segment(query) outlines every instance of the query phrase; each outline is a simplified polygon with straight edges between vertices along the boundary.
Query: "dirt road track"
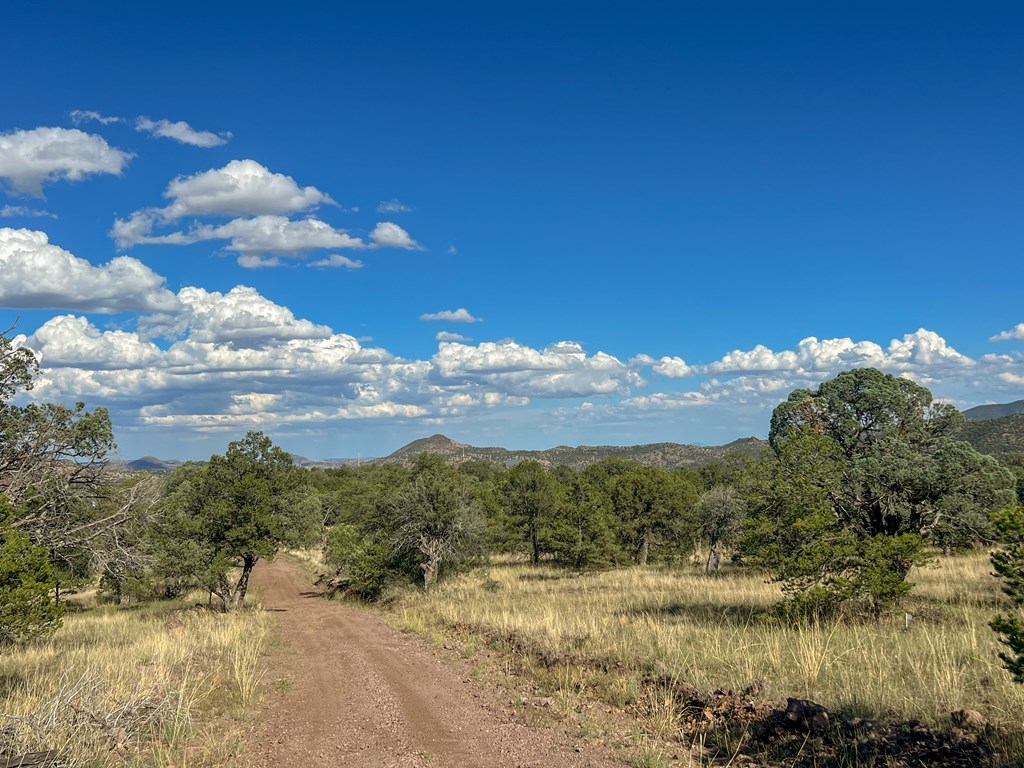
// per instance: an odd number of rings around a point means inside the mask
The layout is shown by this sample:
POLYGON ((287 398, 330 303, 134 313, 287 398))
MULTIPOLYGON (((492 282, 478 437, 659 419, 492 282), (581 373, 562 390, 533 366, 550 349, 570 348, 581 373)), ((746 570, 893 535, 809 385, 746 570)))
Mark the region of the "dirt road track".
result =
POLYGON ((513 721, 508 706, 502 703, 496 691, 480 687, 468 679, 468 668, 457 662, 440 661, 425 644, 396 632, 367 610, 324 600, 312 591, 305 575, 291 562, 282 560, 257 565, 252 581, 261 591, 264 607, 278 612, 285 647, 272 653, 268 661, 268 680, 289 676, 291 683, 283 692, 269 694, 249 736, 241 764, 250 768, 335 766, 377 768, 395 767, 498 768, 609 768, 622 765, 597 748, 574 743, 568 734, 525 726, 513 721))

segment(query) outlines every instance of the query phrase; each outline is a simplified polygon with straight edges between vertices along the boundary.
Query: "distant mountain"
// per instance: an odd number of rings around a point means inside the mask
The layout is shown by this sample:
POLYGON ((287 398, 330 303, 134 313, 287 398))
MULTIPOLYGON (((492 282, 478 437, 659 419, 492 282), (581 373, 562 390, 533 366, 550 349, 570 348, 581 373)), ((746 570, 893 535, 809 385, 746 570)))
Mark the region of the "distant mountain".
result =
POLYGON ((367 460, 356 458, 334 458, 318 460, 310 459, 304 456, 292 453, 290 455, 295 465, 304 468, 330 468, 343 466, 356 465, 367 460))
POLYGON ((132 471, 169 472, 184 463, 177 460, 165 460, 152 456, 145 456, 138 459, 124 463, 125 468, 132 471))
POLYGON ((1024 400, 1019 400, 1005 404, 990 404, 978 406, 963 411, 964 416, 969 420, 975 421, 996 419, 1018 414, 1024 413, 1024 400))
MULTIPOLYGON (((161 459, 154 456, 145 456, 131 461, 123 461, 111 462, 111 465, 123 470, 141 472, 169 472, 186 462, 178 460, 161 459)), ((337 458, 318 460, 313 460, 297 454, 290 454, 295 465, 304 468, 330 468, 344 466, 355 465, 371 460, 356 458, 337 458)))
POLYGON ((970 443, 978 452, 996 455, 1011 452, 1024 451, 1024 411, 999 418, 987 418, 967 421, 961 429, 960 438, 970 443))
POLYGON ((613 457, 628 459, 644 465, 672 469, 684 467, 693 468, 702 466, 730 454, 742 454, 756 457, 768 443, 755 437, 739 439, 723 446, 699 446, 671 443, 661 443, 632 446, 560 446, 545 450, 513 450, 497 447, 478 447, 458 442, 440 434, 411 442, 383 459, 377 459, 377 463, 412 463, 420 453, 441 454, 456 463, 473 460, 489 461, 509 466, 525 460, 535 460, 547 467, 566 466, 577 471, 602 460, 613 457))

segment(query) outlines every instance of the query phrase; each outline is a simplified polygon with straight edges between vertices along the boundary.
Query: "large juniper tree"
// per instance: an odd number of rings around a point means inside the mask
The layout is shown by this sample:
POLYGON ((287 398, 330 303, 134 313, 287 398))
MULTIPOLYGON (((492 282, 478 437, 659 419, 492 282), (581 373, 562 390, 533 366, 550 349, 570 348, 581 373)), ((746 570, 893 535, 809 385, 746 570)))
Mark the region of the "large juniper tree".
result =
POLYGON ((934 402, 930 391, 914 382, 867 368, 844 372, 813 390, 797 389, 773 412, 769 440, 773 454, 752 473, 748 493, 750 517, 743 549, 747 560, 768 567, 790 591, 822 608, 850 599, 864 599, 876 612, 893 603, 911 587, 905 581, 911 566, 922 561, 926 541, 949 549, 993 536, 988 514, 1013 502, 1015 478, 993 458, 982 455, 954 437, 963 417, 953 406, 934 402))
POLYGON ((321 506, 303 471, 293 465, 291 456, 260 432, 249 432, 243 439, 229 444, 225 454, 212 456, 206 465, 188 465, 175 472, 168 480, 168 491, 160 537, 161 569, 164 575, 204 586, 221 599, 225 610, 233 611, 244 603, 252 570, 259 558, 272 558, 283 546, 307 545, 320 534, 321 506))

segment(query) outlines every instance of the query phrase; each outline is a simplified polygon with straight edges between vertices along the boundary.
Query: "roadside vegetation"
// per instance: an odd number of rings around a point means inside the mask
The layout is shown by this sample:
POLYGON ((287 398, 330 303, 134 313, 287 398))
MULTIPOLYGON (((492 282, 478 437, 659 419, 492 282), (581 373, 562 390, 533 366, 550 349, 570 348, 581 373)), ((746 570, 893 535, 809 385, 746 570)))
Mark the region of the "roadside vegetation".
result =
MULTIPOLYGON (((920 720, 933 729, 950 730, 952 713, 977 709, 1008 766, 1024 760, 1024 736, 1020 714, 1024 709, 1024 689, 1001 668, 998 642, 987 626, 994 610, 1004 604, 985 554, 973 551, 913 570, 909 578, 916 585, 900 611, 869 622, 854 616, 804 622, 782 621, 770 611, 783 597, 782 590, 759 575, 730 568, 713 581, 704 577, 702 561, 679 566, 647 566, 580 575, 550 566, 507 561, 454 578, 431 592, 403 592, 392 608, 398 625, 474 656, 481 650, 496 652, 489 669, 511 674, 510 686, 539 685, 541 695, 555 698, 563 711, 584 711, 586 702, 598 702, 634 715, 642 732, 667 755, 699 746, 723 759, 737 750, 756 755, 771 754, 771 747, 756 736, 757 711, 733 713, 710 706, 693 712, 696 700, 718 690, 740 700, 776 701, 784 708, 788 697, 811 700, 825 706, 835 717, 894 722, 920 720)), ((842 756, 856 765, 856 754, 842 756)))
POLYGON ((89 411, 82 402, 71 408, 49 403, 18 405, 15 396, 31 387, 37 368, 35 358, 0 333, 0 764, 17 764, 28 753, 53 752, 62 766, 228 766, 236 753, 239 724, 257 698, 260 659, 271 631, 271 617, 258 611, 243 611, 252 564, 288 544, 309 545, 321 532, 320 504, 302 472, 292 466, 290 457, 259 433, 252 433, 203 465, 189 465, 170 477, 134 475, 113 469, 107 461, 116 448, 108 414, 101 408, 89 411))
POLYGON ((18 755, 52 749, 62 755, 62 766, 228 766, 238 752, 245 715, 258 696, 261 658, 272 632, 271 616, 256 610, 226 614, 196 608, 182 602, 157 602, 129 607, 75 602, 65 617, 62 629, 51 637, 0 651, 0 753, 18 755))
POLYGON ((844 372, 813 390, 797 390, 774 410, 766 453, 759 458, 735 455, 699 468, 668 470, 610 457, 579 470, 527 460, 510 466, 421 454, 405 463, 304 471, 264 434, 252 431, 206 462, 187 464, 164 476, 112 472, 113 430, 104 409, 14 402, 34 381, 36 360, 0 333, 0 758, 52 748, 81 765, 229 763, 231 728, 217 725, 253 704, 267 618, 245 610, 251 569, 286 548, 315 549, 329 593, 365 601, 388 600, 408 629, 458 637, 464 648, 497 648, 508 672, 522 673, 566 702, 592 698, 634 715, 653 739, 699 747, 700 758, 746 758, 797 765, 906 764, 982 765, 1024 759, 1024 586, 1024 516, 1021 461, 984 455, 957 439, 964 417, 913 382, 866 368, 844 372), (68 604, 68 593, 96 589, 101 604, 68 604))

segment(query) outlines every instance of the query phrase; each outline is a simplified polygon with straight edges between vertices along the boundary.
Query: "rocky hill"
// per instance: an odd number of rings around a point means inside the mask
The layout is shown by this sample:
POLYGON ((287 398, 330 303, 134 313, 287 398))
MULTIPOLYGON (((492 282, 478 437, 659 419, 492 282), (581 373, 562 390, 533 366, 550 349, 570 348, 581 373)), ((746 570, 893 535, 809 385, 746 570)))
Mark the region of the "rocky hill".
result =
POLYGON ((409 443, 385 458, 375 460, 382 463, 412 463, 420 453, 432 453, 444 456, 456 463, 473 460, 483 460, 510 466, 525 460, 535 460, 547 467, 566 466, 577 471, 604 459, 615 457, 632 460, 644 465, 672 469, 684 467, 696 468, 722 458, 729 454, 742 454, 756 457, 768 443, 753 437, 740 439, 722 446, 699 446, 671 443, 661 443, 633 446, 559 446, 545 450, 513 450, 497 447, 478 447, 457 442, 443 435, 438 434, 409 443))
POLYGON ((182 462, 177 460, 166 460, 147 455, 132 461, 124 462, 124 468, 131 471, 145 472, 169 472, 182 464, 182 462))
POLYGON ((970 420, 965 423, 960 432, 960 438, 969 442, 980 452, 995 455, 1011 452, 1024 451, 1024 412, 997 418, 986 418, 982 420, 970 420))
POLYGON ((964 416, 971 421, 988 420, 1001 418, 1018 414, 1024 414, 1024 400, 1020 400, 1009 403, 1003 404, 990 404, 978 406, 963 411, 964 416))

